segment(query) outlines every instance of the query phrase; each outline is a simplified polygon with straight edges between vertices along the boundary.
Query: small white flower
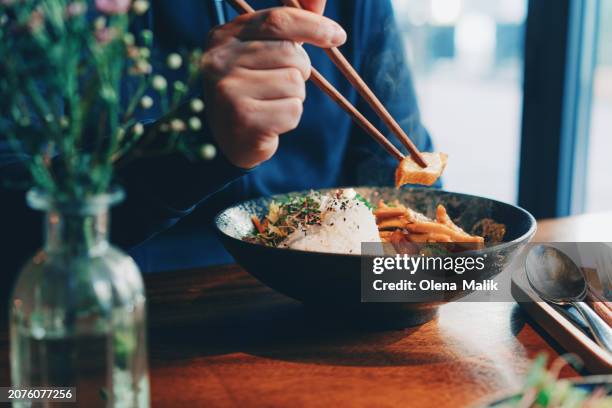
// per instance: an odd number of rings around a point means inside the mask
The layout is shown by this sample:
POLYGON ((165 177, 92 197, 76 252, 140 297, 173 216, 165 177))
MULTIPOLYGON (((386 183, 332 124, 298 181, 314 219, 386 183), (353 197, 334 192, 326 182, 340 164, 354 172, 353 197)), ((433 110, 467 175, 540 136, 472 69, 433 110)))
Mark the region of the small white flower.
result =
POLYGON ((159 75, 155 75, 153 78, 152 83, 153 88, 158 91, 162 91, 166 90, 167 86, 167 81, 163 76, 159 75))
POLYGON ((197 131, 201 129, 202 127, 202 123, 199 117, 191 117, 189 120, 189 128, 194 131, 197 131))
POLYGON ((121 128, 119 128, 117 132, 117 139, 118 141, 122 141, 124 139, 125 133, 125 129, 121 128))
POLYGON ((51 113, 44 115, 44 120, 49 123, 53 122, 54 118, 54 117, 51 113))
POLYGON ((152 71, 152 66, 147 61, 143 60, 139 60, 134 64, 133 68, 133 72, 137 74, 150 74, 152 71))
POLYGON ((172 54, 169 54, 166 61, 169 68, 174 70, 179 69, 182 65, 182 58, 179 54, 175 53, 170 53, 172 54))
POLYGON ((204 103, 201 99, 197 98, 195 98, 191 100, 190 105, 191 110, 196 113, 199 113, 203 111, 205 107, 204 103))
POLYGON ((185 124, 182 120, 178 119, 172 119, 170 123, 170 129, 174 132, 181 132, 185 130, 186 129, 186 125, 185 124))
POLYGON ((106 18, 102 16, 98 16, 94 21, 94 28, 97 30, 101 30, 105 28, 106 26, 106 18))
POLYGON ((66 116, 63 116, 60 118, 60 122, 59 122, 62 129, 67 129, 69 126, 70 125, 69 120, 66 116))
POLYGON ((146 47, 143 47, 139 49, 139 53, 142 58, 146 59, 150 58, 151 54, 151 53, 150 49, 146 47))
POLYGON ((133 129, 133 133, 135 136, 139 136, 143 134, 144 132, 144 127, 142 123, 138 123, 134 125, 133 129))
POLYGON ((139 15, 143 15, 144 14, 148 11, 149 7, 150 6, 148 1, 144 0, 135 0, 133 3, 132 7, 135 14, 139 15))
MULTIPOLYGON (((132 45, 127 45, 126 43, 126 54, 128 58, 133 60, 136 61, 140 59, 140 52, 138 48, 136 46, 132 45)), ((125 43, 125 38, 124 41, 125 43)))
POLYGON ((126 45, 130 46, 135 44, 135 38, 133 34, 131 33, 127 33, 123 35, 123 40, 126 45))
POLYGON ((214 145, 210 144, 204 144, 200 149, 200 154, 203 159, 208 160, 212 160, 216 157, 217 151, 217 150, 214 145))
POLYGON ((143 109, 149 109, 153 106, 154 102, 153 98, 147 95, 146 95, 142 97, 140 101, 140 104, 143 109))

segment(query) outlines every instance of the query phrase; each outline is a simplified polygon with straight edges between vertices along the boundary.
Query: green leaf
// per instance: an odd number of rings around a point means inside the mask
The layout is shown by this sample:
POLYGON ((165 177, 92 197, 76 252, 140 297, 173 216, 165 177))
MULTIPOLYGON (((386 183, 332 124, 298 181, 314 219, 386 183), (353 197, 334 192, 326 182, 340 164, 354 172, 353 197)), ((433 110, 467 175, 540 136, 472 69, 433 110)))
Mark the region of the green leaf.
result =
POLYGON ((373 210, 374 208, 370 202, 364 197, 360 194, 356 194, 356 199, 365 204, 368 209, 373 210))
POLYGON ((546 370, 547 358, 547 354, 542 353, 537 356, 532 365, 527 375, 525 385, 526 388, 529 388, 537 386, 545 379, 547 374, 546 370))

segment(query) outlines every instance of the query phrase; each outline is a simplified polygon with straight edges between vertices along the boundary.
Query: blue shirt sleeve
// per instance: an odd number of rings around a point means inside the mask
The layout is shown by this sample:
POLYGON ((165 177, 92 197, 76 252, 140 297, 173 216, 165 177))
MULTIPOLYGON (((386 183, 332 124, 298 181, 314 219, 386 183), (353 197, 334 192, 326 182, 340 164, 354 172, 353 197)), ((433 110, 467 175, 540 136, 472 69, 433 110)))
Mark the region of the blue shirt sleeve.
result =
MULTIPOLYGON (((410 69, 406 57, 402 35, 396 22, 391 0, 360 0, 355 3, 355 12, 350 35, 354 36, 355 46, 351 51, 354 64, 366 82, 419 149, 423 151, 431 151, 433 147, 430 136, 422 123, 410 69)), ((344 162, 344 172, 347 184, 360 185, 391 185, 397 163, 385 150, 358 126, 354 124, 344 162)), ((386 136, 405 154, 406 150, 392 134, 383 122, 363 99, 359 98, 357 108, 386 136)))
POLYGON ((126 202, 114 212, 113 234, 115 242, 125 247, 129 247, 139 243, 161 231, 167 229, 194 211, 198 204, 248 172, 234 166, 220 152, 212 161, 193 161, 181 154, 177 153, 158 158, 140 160, 121 172, 120 176, 121 182, 128 193, 126 202))

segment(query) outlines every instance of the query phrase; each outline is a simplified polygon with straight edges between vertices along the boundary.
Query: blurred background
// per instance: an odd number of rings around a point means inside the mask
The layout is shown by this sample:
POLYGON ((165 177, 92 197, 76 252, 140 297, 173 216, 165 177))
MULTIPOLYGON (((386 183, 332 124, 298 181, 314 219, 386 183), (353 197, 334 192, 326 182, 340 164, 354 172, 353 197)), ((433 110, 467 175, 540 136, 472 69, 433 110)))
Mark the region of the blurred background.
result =
MULTIPOLYGON (((593 62, 587 60, 592 53, 583 52, 581 66, 585 71, 576 79, 578 88, 587 86, 590 103, 582 103, 578 113, 586 126, 573 128, 572 151, 585 156, 581 161, 559 151, 559 163, 548 163, 566 169, 573 166, 586 167, 573 172, 575 184, 584 183, 570 189, 574 196, 568 199, 578 205, 557 205, 557 211, 540 210, 540 216, 566 215, 573 213, 612 210, 612 161, 608 157, 612 149, 612 0, 576 0, 562 17, 567 23, 567 37, 535 35, 526 36, 528 16, 532 6, 533 25, 543 25, 538 16, 548 17, 539 9, 561 3, 537 0, 509 0, 393 0, 398 21, 405 37, 406 51, 412 65, 424 123, 433 135, 438 150, 448 153, 451 158, 445 178, 445 189, 481 195, 528 206, 529 202, 520 203, 519 194, 521 146, 523 129, 524 83, 529 71, 525 71, 525 49, 535 42, 534 48, 561 42, 571 47, 573 37, 578 37, 578 46, 589 47, 587 40, 593 39, 596 46, 593 62)), ((574 89, 567 67, 557 64, 564 74, 564 89, 574 89)), ((523 183, 529 182, 528 172, 533 170, 524 167, 523 183)), ((558 180, 564 185, 570 181, 558 180)))

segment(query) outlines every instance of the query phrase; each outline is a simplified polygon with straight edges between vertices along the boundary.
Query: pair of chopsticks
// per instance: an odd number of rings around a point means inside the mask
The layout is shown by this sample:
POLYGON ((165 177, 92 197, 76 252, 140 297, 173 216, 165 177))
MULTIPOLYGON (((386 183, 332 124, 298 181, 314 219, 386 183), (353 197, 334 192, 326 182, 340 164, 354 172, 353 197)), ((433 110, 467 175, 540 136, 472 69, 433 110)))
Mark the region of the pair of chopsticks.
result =
MULTIPOLYGON (((381 119, 398 138, 403 145, 407 148, 414 161, 424 169, 427 165, 418 149, 357 72, 339 50, 336 47, 324 50, 328 56, 352 85, 367 102, 381 119)), ((371 136, 394 157, 399 161, 403 160, 404 155, 361 113, 328 81, 313 67, 310 79, 336 103, 352 117, 355 122, 371 136)), ((227 0, 239 13, 244 14, 256 12, 245 0, 227 0)), ((298 0, 287 0, 289 6, 302 9, 301 5, 298 0)))

